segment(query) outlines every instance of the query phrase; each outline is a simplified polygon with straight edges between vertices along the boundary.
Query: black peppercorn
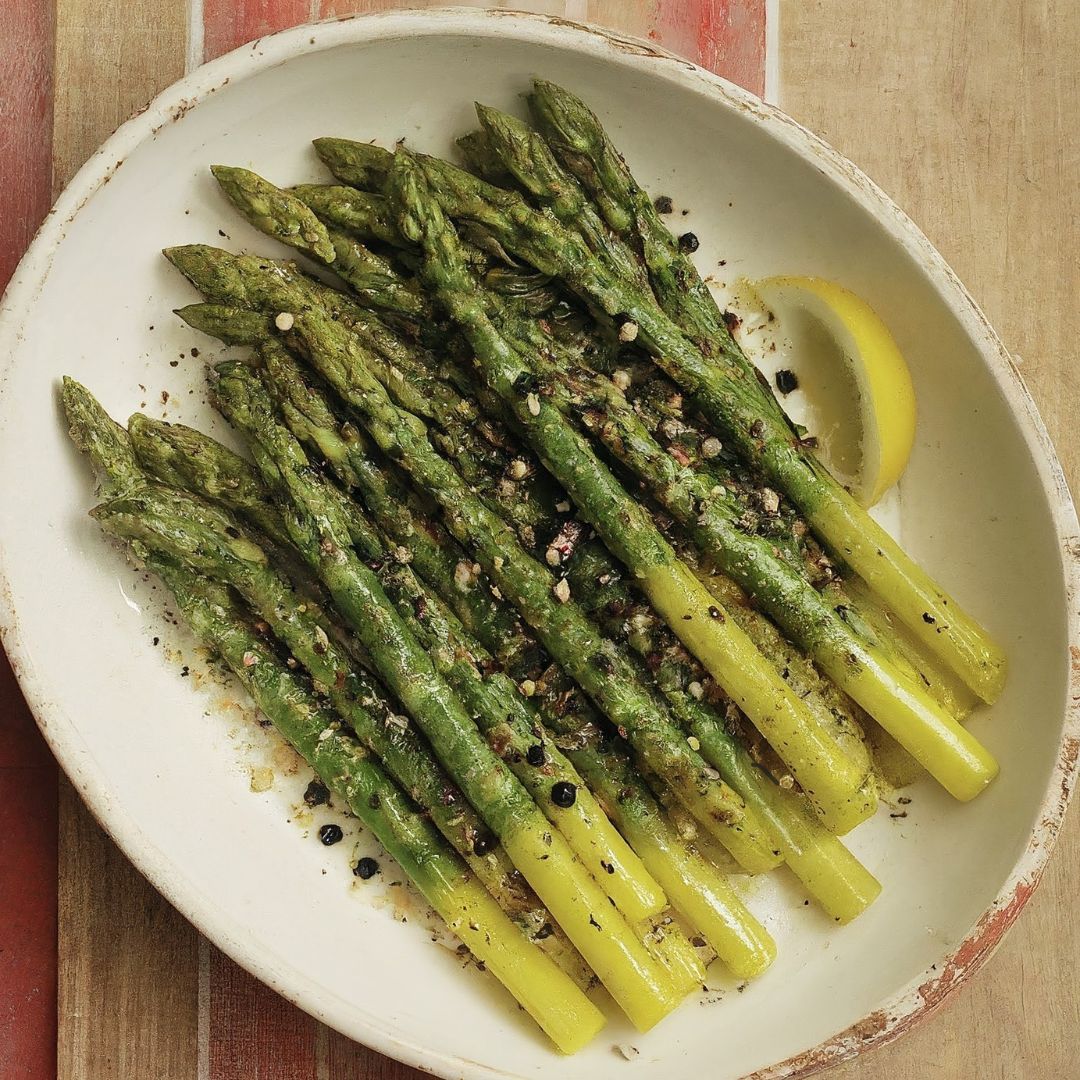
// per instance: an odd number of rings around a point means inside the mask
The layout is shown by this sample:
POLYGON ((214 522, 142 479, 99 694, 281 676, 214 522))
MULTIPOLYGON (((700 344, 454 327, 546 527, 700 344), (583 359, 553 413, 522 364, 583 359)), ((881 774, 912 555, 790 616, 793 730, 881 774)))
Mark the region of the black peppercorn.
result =
POLYGON ((576 786, 572 783, 565 781, 559 781, 553 785, 551 792, 551 798, 555 805, 561 808, 568 808, 572 806, 576 800, 576 786))
POLYGON ((319 828, 319 838, 323 845, 330 846, 340 841, 343 837, 343 831, 340 826, 334 823, 328 823, 319 828))
POLYGON ((797 377, 793 372, 787 369, 782 369, 777 371, 774 377, 777 388, 782 394, 787 394, 795 390, 799 385, 797 377))
POLYGON ((545 758, 543 747, 537 743, 529 747, 526 754, 526 761, 532 766, 539 766, 544 764, 545 758))
POLYGON ((356 864, 353 869, 353 874, 363 880, 367 880, 374 876, 379 870, 379 864, 374 858, 368 857, 362 857, 356 864))
POLYGON ((680 251, 686 254, 693 253, 699 248, 700 244, 696 235, 692 232, 688 232, 678 236, 678 244, 680 251))
POLYGON ((661 195, 654 199, 654 207, 657 213, 662 215, 672 213, 674 208, 671 196, 661 195))
POLYGON ((329 800, 329 792, 326 786, 319 780, 313 779, 308 785, 304 793, 304 802, 310 807, 326 804, 329 800))
POLYGON ((473 847, 474 854, 478 856, 483 856, 490 852, 495 846, 495 841, 493 836, 485 833, 477 836, 474 842, 473 847))

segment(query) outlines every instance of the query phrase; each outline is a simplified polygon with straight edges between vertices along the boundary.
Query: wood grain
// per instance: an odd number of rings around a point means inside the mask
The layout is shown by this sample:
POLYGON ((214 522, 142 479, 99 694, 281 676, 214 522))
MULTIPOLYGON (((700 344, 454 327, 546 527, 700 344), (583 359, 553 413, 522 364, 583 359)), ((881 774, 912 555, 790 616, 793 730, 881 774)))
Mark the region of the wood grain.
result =
POLYGON ((204 42, 204 58, 210 60, 254 39, 306 22, 313 16, 318 14, 318 0, 294 0, 203 0, 204 42))
MULTIPOLYGON (((57 1075, 63 1080, 128 1080, 133 1077, 194 1078, 197 1049, 197 935, 131 866, 96 824, 66 781, 62 781, 60 803, 59 882, 59 955, 57 1075)), ((53 186, 57 193, 102 141, 137 108, 183 73, 186 31, 186 4, 181 0, 141 0, 137 5, 118 0, 57 0, 56 19, 53 186)))
POLYGON ((60 864, 70 868, 60 875, 60 949, 58 1075, 63 1080, 133 1080, 140 1078, 195 1080, 197 1053, 197 935, 128 862, 92 818, 67 780, 60 787, 60 864))
MULTIPOLYGON (((57 768, 33 722, 6 658, 0 657, 0 831, 4 851, 0 863, 0 1036, 0 1077, 48 1077, 55 1067, 56 918, 57 768)), ((52 5, 34 0, 9 0, 0 7, 0 160, 4 165, 4 182, 0 194, 0 290, 5 287, 18 260, 49 206, 52 138, 53 15, 52 5)))
MULTIPOLYGON (((1074 492, 1080 480, 1080 373, 1075 362, 1076 305, 1080 290, 1080 153, 1075 124, 1080 111, 1080 17, 1075 3, 1002 0, 862 4, 847 0, 787 0, 781 10, 781 106, 859 164, 914 218, 965 282, 1016 358, 1054 439, 1074 492)), ((1080 924, 1072 914, 1080 887, 1080 825, 1073 809, 1041 887, 994 959, 935 1016, 898 1043, 834 1071, 835 1078, 990 1077, 1062 1080, 1078 1075, 1073 1035, 1080 1027, 1080 924)))

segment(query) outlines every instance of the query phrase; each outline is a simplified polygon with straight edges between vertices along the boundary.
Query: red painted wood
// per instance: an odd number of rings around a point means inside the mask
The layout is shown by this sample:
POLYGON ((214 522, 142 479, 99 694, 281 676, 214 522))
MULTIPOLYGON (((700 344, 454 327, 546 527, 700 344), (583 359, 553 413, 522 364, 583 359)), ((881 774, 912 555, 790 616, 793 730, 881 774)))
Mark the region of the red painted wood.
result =
MULTIPOLYGON (((0 913, 0 1077, 43 1079, 56 1074, 57 768, 34 723, 6 659, 0 652, 0 913)), ((4 287, 51 202, 52 100, 54 9, 49 0, 3 0, 0 7, 0 150, 4 181, 0 189, 0 288, 4 287)))
POLYGON ((0 838, 0 1025, 0 1078, 43 1080, 56 1074, 57 794, 57 768, 34 724, 5 657, 0 652, 0 838))
POLYGON ((658 0, 650 37, 672 51, 684 56, 759 95, 763 93, 765 65, 765 0, 658 0))
POLYGON ((206 60, 215 58, 247 42, 308 21, 311 9, 310 0, 204 0, 204 56, 206 60))
POLYGON ((209 991, 209 1080, 318 1080, 317 1053, 318 1026, 315 1021, 255 979, 215 948, 210 954, 209 991))
POLYGON ((54 5, 46 0, 3 0, 0 4, 0 159, 3 166, 4 181, 0 202, 0 288, 4 287, 32 236, 51 205, 52 91, 54 23, 54 5))
POLYGON ((360 1045, 333 1031, 328 1029, 326 1035, 325 1067, 323 1074, 331 1080, 424 1080, 431 1075, 394 1061, 360 1045))

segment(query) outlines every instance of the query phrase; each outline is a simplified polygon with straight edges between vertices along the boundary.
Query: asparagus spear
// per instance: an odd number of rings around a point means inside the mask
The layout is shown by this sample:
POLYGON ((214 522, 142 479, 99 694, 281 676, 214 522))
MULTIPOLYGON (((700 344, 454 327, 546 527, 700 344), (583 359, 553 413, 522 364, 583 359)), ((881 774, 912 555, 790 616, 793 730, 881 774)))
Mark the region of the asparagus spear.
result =
MULTIPOLYGON (((310 602, 292 597, 288 583, 263 563, 254 544, 228 545, 229 530, 240 534, 233 522, 209 515, 200 503, 180 505, 188 528, 187 545, 202 551, 212 571, 238 588, 329 691, 339 713, 380 759, 466 861, 510 917, 580 984, 585 986, 591 978, 581 958, 524 881, 462 795, 407 724, 398 717, 380 689, 340 651, 333 628, 310 602), (190 528, 201 519, 208 527, 192 541, 190 528)), ((84 387, 65 376, 62 397, 73 441, 89 458, 102 479, 102 491, 113 494, 135 490, 163 505, 163 513, 175 523, 176 514, 168 515, 168 490, 148 487, 142 465, 161 474, 174 469, 175 455, 167 437, 131 439, 125 429, 113 421, 84 387)), ((237 470, 233 454, 204 436, 195 458, 202 466, 177 472, 185 486, 243 512, 249 502, 229 503, 235 487, 220 480, 237 470)), ((147 532, 145 521, 137 523, 141 535, 162 547, 169 543, 176 557, 185 558, 184 540, 165 529, 166 541, 147 532)), ((106 509, 97 511, 108 528, 112 519, 106 509)))
POLYGON ((527 941, 421 814, 411 808, 403 794, 332 713, 322 706, 297 676, 284 666, 237 612, 227 591, 202 579, 188 568, 153 554, 147 562, 172 591, 179 611, 196 635, 221 656, 256 703, 329 788, 369 828, 437 912, 487 970, 491 971, 564 1053, 571 1054, 590 1042, 604 1023, 602 1014, 554 963, 527 941))
POLYGON ((336 228, 328 228, 310 208, 292 192, 280 189, 250 170, 216 164, 210 168, 224 193, 249 222, 266 235, 294 247, 334 270, 367 304, 375 308, 387 309, 411 319, 430 319, 431 313, 426 299, 402 277, 390 262, 336 228))
POLYGON ((869 808, 864 775, 853 775, 835 746, 817 730, 808 714, 772 668, 680 562, 643 507, 631 498, 578 432, 537 390, 538 384, 527 362, 508 345, 486 316, 483 302, 457 257, 453 235, 435 201, 422 190, 419 170, 401 151, 397 170, 406 203, 403 232, 424 238, 427 254, 425 272, 440 299, 469 336, 489 387, 504 399, 544 461, 615 555, 630 567, 654 606, 741 707, 797 769, 807 793, 842 828, 865 818, 869 808))
MULTIPOLYGON (((786 423, 777 418, 756 378, 745 367, 704 355, 658 305, 653 295, 637 283, 639 263, 623 256, 625 245, 611 245, 604 260, 596 257, 578 234, 546 214, 532 210, 519 194, 496 188, 445 162, 426 158, 424 164, 446 213, 482 226, 508 250, 545 273, 562 279, 572 291, 608 315, 634 327, 638 340, 693 398, 723 438, 799 506, 817 532, 874 589, 928 649, 943 659, 987 701, 997 696, 1004 678, 1004 656, 982 629, 951 600, 843 490, 786 423)), ((339 159, 353 151, 336 140, 331 152, 339 159)), ((970 794, 986 784, 981 775, 970 794)))
POLYGON ((296 186, 288 190, 322 221, 362 240, 373 241, 396 248, 408 247, 401 237, 394 223, 388 202, 383 196, 344 185, 323 185, 309 184, 296 186))
MULTIPOLYGON (((450 688, 388 600, 374 572, 352 552, 352 533, 326 483, 315 473, 299 445, 270 417, 261 417, 257 428, 261 442, 252 448, 265 480, 283 484, 292 503, 286 520, 295 544, 328 588, 338 608, 365 647, 380 676, 425 733, 442 762, 592 968, 637 1027, 645 1031, 678 1004, 666 978, 557 832, 553 832, 521 783, 484 742, 457 695, 450 688), (263 440, 276 446, 272 455, 263 440)), ((218 402, 235 421, 244 407, 254 376, 241 365, 234 365, 219 379, 218 402)))

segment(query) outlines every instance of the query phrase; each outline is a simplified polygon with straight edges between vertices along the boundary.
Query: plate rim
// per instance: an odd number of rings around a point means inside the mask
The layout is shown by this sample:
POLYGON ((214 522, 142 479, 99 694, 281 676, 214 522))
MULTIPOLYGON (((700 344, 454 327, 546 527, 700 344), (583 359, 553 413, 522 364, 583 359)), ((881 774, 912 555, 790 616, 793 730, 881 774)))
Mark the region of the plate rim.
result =
MULTIPOLYGON (((253 41, 195 69, 159 93, 116 130, 75 174, 39 227, 0 301, 0 399, 20 340, 24 317, 44 279, 68 224, 137 147, 227 83, 247 78, 299 56, 349 44, 440 33, 492 37, 503 31, 632 66, 637 60, 652 76, 667 79, 753 117, 778 141, 805 160, 811 160, 836 186, 860 204, 917 263, 974 344, 1018 424, 1047 498, 1057 537, 1062 583, 1067 602, 1080 594, 1080 529, 1066 479, 1037 407, 1005 347, 964 285, 914 222, 854 164, 777 107, 649 41, 556 16, 499 9, 439 8, 354 15, 296 26, 253 41)), ((512 1080, 515 1074, 433 1050, 353 1014, 348 1023, 333 1014, 333 996, 319 991, 298 967, 277 971, 272 961, 238 935, 239 925, 168 871, 171 863, 135 821, 112 813, 108 788, 96 783, 74 724, 62 720, 50 704, 47 686, 30 671, 7 574, 4 545, 0 541, 0 639, 35 720, 55 757, 101 826, 167 901, 237 963, 302 1009, 380 1053, 442 1077, 512 1080)), ((753 1073, 747 1080, 802 1077, 896 1039, 934 1011, 990 957, 1037 887, 1058 836, 1076 779, 1080 743, 1080 610, 1068 603, 1067 634, 1071 653, 1059 750, 1031 837, 994 900, 956 947, 855 1024, 808 1049, 753 1073)))

